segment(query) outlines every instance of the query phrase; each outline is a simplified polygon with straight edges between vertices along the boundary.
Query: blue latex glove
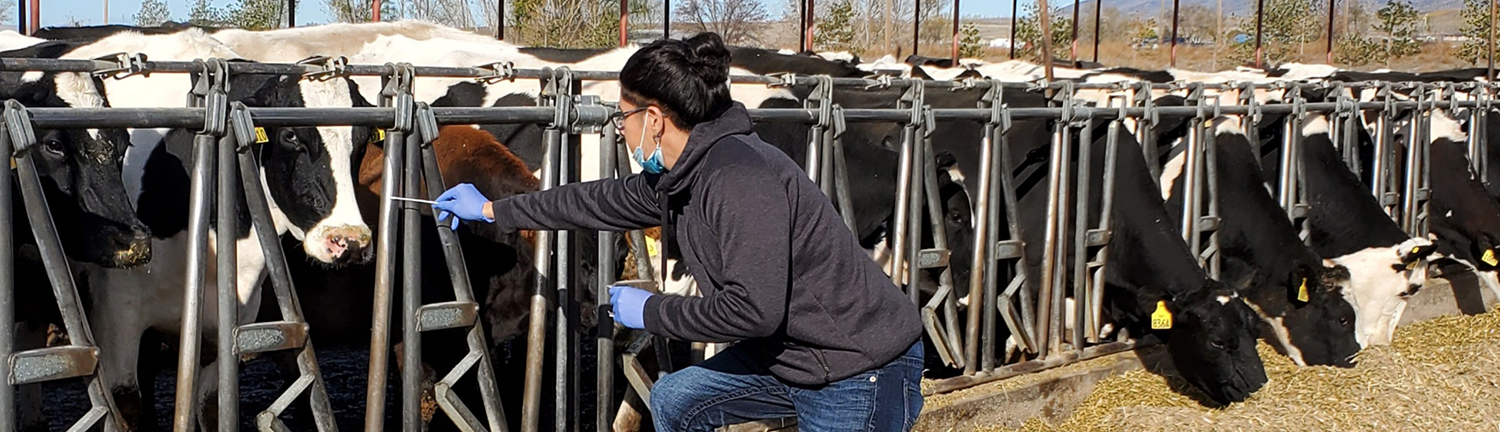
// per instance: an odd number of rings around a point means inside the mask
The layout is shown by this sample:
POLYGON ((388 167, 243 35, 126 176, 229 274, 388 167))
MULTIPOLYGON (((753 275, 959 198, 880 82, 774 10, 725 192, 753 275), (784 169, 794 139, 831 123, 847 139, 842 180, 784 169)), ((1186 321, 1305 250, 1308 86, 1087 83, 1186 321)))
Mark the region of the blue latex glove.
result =
POLYGON ((628 328, 635 329, 644 329, 644 307, 648 300, 653 294, 647 291, 627 286, 611 286, 609 290, 611 303, 615 320, 628 328))
POLYGON ((433 205, 435 209, 441 211, 438 217, 440 221, 446 219, 450 221, 452 230, 456 231, 460 221, 485 221, 493 224, 494 220, 484 215, 483 210, 484 205, 490 201, 470 183, 462 183, 452 187, 439 196, 433 205))

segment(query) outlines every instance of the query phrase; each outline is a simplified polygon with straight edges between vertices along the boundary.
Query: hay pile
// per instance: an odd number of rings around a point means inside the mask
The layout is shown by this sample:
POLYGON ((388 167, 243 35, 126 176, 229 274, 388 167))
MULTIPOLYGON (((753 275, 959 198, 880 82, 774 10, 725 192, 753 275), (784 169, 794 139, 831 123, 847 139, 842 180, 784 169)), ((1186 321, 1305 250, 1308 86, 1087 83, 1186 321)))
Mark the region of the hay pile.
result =
POLYGON ((1398 329, 1393 345, 1368 349, 1360 354, 1357 368, 1298 367, 1263 343, 1260 349, 1270 381, 1247 401, 1220 409, 1204 408, 1195 398, 1171 389, 1191 388, 1177 376, 1164 377, 1140 370, 1104 380, 1070 418, 1055 427, 1036 419, 1029 420, 1020 431, 1159 430, 1237 431, 1242 430, 1399 431, 1500 430, 1500 309, 1476 316, 1440 318, 1398 329))

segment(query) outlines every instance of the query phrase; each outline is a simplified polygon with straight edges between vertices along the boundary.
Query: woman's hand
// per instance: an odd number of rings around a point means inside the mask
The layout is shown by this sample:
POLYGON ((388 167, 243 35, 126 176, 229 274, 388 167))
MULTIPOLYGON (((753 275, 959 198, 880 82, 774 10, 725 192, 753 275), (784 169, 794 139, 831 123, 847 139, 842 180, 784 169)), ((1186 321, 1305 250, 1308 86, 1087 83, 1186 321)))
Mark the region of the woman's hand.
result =
POLYGON ((644 329, 644 307, 648 299, 653 295, 649 292, 628 286, 616 285, 609 288, 610 298, 614 319, 626 327, 633 329, 644 329))
POLYGON ((460 221, 482 221, 493 223, 493 218, 487 214, 486 209, 491 202, 470 183, 461 183, 450 188, 437 198, 434 208, 440 211, 439 220, 449 219, 451 223, 451 229, 456 230, 460 221))

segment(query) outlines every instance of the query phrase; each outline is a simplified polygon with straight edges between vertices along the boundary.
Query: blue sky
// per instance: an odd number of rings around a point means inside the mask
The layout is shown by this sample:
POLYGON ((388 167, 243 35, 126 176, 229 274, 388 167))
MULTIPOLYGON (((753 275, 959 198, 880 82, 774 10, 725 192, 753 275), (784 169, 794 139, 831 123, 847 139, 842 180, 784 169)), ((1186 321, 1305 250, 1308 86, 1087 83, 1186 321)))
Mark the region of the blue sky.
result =
MULTIPOLYGON (((133 16, 139 9, 141 0, 42 0, 42 26, 65 25, 74 19, 86 25, 93 25, 105 23, 126 24, 133 23, 133 16), (104 20, 104 1, 109 1, 109 18, 104 20)), ((961 2, 962 13, 966 16, 1010 16, 1011 12, 1010 2, 999 0, 968 0, 961 2)), ((328 22, 329 16, 321 0, 299 0, 298 15, 299 24, 328 22)), ((186 17, 191 0, 167 0, 173 17, 178 19, 186 17)), ((759 0, 777 11, 785 4, 785 0, 759 0)), ((214 4, 223 5, 230 3, 233 0, 213 0, 214 4)), ((1023 4, 1031 3, 1035 0, 1023 0, 1023 4)), ((13 2, 16 0, 0 0, 13 2)))

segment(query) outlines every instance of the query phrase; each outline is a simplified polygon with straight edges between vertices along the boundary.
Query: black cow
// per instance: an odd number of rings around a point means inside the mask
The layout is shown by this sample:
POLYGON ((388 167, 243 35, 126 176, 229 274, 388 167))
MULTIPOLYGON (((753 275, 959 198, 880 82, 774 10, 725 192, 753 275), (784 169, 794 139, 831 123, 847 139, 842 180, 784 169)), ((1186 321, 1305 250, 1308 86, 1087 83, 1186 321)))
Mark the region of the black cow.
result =
MULTIPOLYGON (((1298 231, 1265 187, 1266 183, 1248 140, 1238 129, 1239 122, 1226 119, 1215 125, 1214 145, 1217 153, 1218 194, 1215 198, 1205 191, 1205 199, 1217 199, 1221 223, 1218 233, 1221 260, 1221 279, 1244 295, 1246 301, 1259 315, 1264 329, 1261 333, 1298 364, 1352 366, 1352 358, 1361 348, 1355 336, 1355 310, 1342 292, 1351 289, 1349 269, 1342 265, 1325 266, 1323 260, 1299 238, 1298 231)), ((1180 224, 1184 204, 1183 154, 1178 154, 1163 173, 1162 185, 1171 189, 1168 205, 1180 224)))

